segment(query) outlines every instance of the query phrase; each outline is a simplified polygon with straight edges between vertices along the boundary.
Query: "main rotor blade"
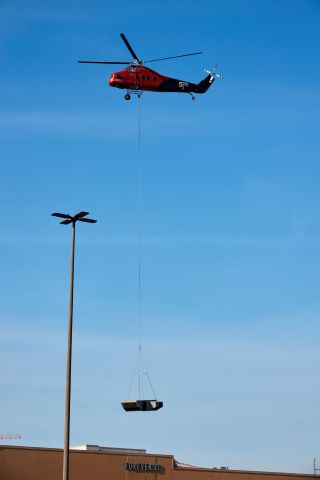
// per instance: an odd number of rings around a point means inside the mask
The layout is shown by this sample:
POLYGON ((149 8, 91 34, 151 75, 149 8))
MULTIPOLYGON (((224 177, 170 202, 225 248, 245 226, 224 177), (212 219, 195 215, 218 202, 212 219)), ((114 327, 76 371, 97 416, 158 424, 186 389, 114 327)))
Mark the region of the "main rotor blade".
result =
POLYGON ((71 223, 72 223, 72 219, 68 219, 66 220, 65 220, 61 222, 60 223, 60 224, 67 225, 71 223))
POLYGON ((120 33, 120 35, 125 44, 133 57, 133 58, 139 62, 140 62, 140 61, 132 48, 127 39, 123 33, 120 33))
POLYGON ((133 63, 131 62, 118 62, 100 61, 83 61, 81 60, 76 63, 96 64, 117 64, 121 65, 133 63))
POLYGON ((92 223, 96 223, 97 221, 97 220, 86 218, 80 218, 79 221, 83 222, 92 223))
POLYGON ((61 213, 55 213, 57 212, 53 213, 50 215, 61 218, 69 219, 73 218, 70 215, 61 213))
POLYGON ((77 213, 74 217, 75 220, 77 220, 88 215, 90 213, 88 212, 80 211, 82 212, 77 213))
POLYGON ((143 63, 147 63, 159 61, 171 59, 183 57, 190 56, 194 55, 203 54, 203 52, 194 52, 196 53, 192 53, 180 55, 175 56, 167 57, 156 59, 148 60, 143 62, 143 63))

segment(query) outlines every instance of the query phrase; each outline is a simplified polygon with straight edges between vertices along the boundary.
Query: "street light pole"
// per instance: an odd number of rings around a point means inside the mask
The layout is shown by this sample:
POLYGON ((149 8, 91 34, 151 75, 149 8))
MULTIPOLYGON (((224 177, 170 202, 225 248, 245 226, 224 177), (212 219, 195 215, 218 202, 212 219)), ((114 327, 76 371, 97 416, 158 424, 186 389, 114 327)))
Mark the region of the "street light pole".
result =
POLYGON ((80 221, 90 223, 96 223, 96 220, 84 218, 89 212, 80 212, 73 217, 67 214, 59 213, 54 213, 51 215, 65 219, 59 223, 66 225, 72 223, 71 259, 70 262, 70 283, 69 306, 68 333, 67 353, 66 370, 66 381, 65 404, 65 414, 64 437, 63 473, 63 480, 69 480, 69 462, 70 428, 70 415, 71 395, 72 351, 73 311, 74 274, 75 237, 75 225, 77 221, 80 221))
POLYGON ((68 333, 67 353, 66 370, 66 381, 65 404, 65 414, 64 437, 64 445, 63 468, 63 480, 68 480, 69 476, 69 452, 70 430, 70 415, 71 393, 71 376, 72 354, 73 313, 73 302, 74 280, 74 265, 75 243, 75 222, 72 222, 72 237, 71 248, 70 271, 70 283, 69 306, 68 333))

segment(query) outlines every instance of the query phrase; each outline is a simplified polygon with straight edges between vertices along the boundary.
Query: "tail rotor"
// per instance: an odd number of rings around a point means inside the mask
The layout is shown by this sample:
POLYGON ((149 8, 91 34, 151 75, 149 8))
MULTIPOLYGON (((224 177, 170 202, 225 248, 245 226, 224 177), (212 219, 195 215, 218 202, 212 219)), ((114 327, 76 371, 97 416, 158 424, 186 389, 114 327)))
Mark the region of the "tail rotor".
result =
POLYGON ((222 74, 217 73, 217 69, 218 65, 216 64, 215 63, 213 71, 210 71, 206 69, 204 69, 205 72, 212 76, 212 78, 217 78, 221 80, 224 78, 222 74))

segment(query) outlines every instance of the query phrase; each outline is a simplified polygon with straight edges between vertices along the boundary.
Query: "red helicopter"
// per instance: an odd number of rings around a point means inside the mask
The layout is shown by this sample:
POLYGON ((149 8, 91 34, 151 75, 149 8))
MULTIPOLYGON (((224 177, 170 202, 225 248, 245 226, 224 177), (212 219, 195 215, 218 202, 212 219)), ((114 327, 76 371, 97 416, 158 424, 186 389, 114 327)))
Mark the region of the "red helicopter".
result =
POLYGON ((124 97, 126 100, 130 100, 132 94, 137 94, 139 98, 144 91, 167 92, 171 92, 188 93, 195 101, 194 93, 199 94, 205 93, 213 83, 216 78, 222 79, 224 77, 216 72, 217 64, 212 72, 205 70, 208 75, 201 81, 197 84, 164 76, 153 70, 144 66, 145 63, 149 63, 159 61, 200 54, 204 52, 198 52, 144 61, 140 61, 124 34, 122 32, 120 35, 125 44, 135 61, 131 62, 87 61, 81 60, 77 63, 104 64, 111 64, 128 65, 125 69, 112 73, 109 79, 109 86, 128 90, 124 97))

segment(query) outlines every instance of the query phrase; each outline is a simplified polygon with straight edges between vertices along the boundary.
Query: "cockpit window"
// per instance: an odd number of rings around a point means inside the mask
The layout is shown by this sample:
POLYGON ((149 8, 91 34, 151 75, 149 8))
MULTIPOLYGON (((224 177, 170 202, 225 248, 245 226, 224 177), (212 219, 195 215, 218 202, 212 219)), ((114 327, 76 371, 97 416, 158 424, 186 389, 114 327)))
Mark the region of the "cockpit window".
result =
POLYGON ((122 79, 123 77, 121 75, 117 74, 115 76, 116 79, 122 79))

